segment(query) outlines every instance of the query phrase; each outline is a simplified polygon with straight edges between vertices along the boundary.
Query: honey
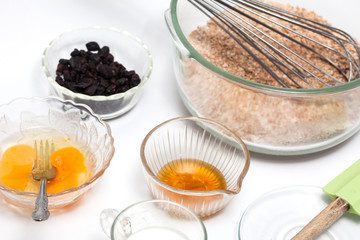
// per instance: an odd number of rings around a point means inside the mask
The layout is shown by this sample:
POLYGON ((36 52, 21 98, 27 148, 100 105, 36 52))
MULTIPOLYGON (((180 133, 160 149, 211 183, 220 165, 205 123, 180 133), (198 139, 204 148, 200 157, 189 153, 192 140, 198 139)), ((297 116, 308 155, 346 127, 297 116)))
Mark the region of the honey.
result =
POLYGON ((226 189, 226 181, 223 175, 217 168, 210 164, 196 159, 181 159, 170 162, 161 168, 157 175, 160 180, 166 184, 173 187, 184 190, 197 191, 204 191, 221 190, 226 189))

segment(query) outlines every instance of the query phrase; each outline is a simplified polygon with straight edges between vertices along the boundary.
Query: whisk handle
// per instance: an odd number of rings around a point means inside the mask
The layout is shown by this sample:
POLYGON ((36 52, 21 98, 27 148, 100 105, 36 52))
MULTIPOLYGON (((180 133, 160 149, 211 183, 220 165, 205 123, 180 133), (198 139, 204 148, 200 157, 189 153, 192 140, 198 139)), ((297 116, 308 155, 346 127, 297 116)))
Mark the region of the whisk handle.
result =
POLYGON ((338 197, 315 217, 298 233, 290 240, 312 240, 328 228, 339 218, 349 209, 349 204, 342 198, 338 197))

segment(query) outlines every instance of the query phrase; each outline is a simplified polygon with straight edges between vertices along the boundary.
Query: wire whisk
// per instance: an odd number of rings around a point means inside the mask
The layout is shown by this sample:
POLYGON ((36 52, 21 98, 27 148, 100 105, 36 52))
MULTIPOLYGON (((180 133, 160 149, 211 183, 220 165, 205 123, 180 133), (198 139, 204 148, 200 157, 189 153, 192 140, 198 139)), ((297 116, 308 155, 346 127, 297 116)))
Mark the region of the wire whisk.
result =
POLYGON ((253 0, 187 0, 207 16, 232 38, 274 79, 283 87, 288 88, 292 87, 299 88, 313 88, 328 87, 352 81, 360 78, 360 47, 354 38, 342 30, 331 26, 326 22, 312 19, 284 10, 261 1, 253 0))

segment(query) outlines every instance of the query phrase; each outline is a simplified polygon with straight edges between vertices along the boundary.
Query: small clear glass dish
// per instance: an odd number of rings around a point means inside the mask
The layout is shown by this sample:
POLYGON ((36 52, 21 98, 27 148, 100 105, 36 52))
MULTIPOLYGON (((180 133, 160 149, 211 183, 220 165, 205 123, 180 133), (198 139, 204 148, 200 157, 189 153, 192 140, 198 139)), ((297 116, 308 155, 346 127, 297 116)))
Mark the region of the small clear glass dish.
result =
POLYGON ((193 211, 202 218, 209 217, 224 208, 234 196, 240 192, 243 180, 248 170, 250 162, 250 157, 246 146, 239 137, 223 126, 211 120, 197 117, 179 117, 167 121, 157 126, 150 131, 144 139, 141 148, 141 157, 144 170, 144 174, 150 191, 155 199, 161 199, 173 201, 184 205, 193 211), (211 183, 219 183, 221 179, 225 183, 222 187, 210 188, 211 183), (186 187, 175 186, 174 182, 185 183, 186 187), (176 179, 179 175, 180 180, 176 179), (170 170, 169 174, 165 173, 170 170), (168 182, 175 180, 171 183, 168 182))
POLYGON ((143 90, 145 84, 148 80, 151 74, 153 66, 152 56, 147 46, 137 37, 126 31, 121 31, 115 28, 93 27, 89 27, 66 32, 51 41, 44 51, 42 59, 42 66, 49 83, 51 92, 60 98, 72 100, 77 103, 82 103, 91 107, 94 112, 98 114, 104 119, 111 119, 119 116, 125 113, 135 106, 139 99, 143 90), (109 46, 110 52, 114 56, 114 60, 123 65, 128 70, 134 70, 139 76, 141 80, 140 84, 131 88, 125 92, 106 96, 91 96, 80 93, 77 93, 59 85, 55 80, 56 76, 56 70, 60 59, 69 59, 72 51, 76 48, 79 50, 86 49, 85 44, 91 41, 95 41, 101 46, 109 46))
MULTIPOLYGON (((5 150, 12 146, 19 144, 26 144, 32 146, 35 139, 52 139, 56 147, 63 145, 75 147, 84 155, 86 168, 90 171, 91 175, 84 183, 77 187, 71 188, 55 193, 48 193, 49 210, 60 208, 74 203, 92 189, 109 166, 114 154, 115 148, 110 126, 97 115, 88 107, 82 104, 77 104, 69 100, 64 100, 54 97, 39 98, 35 97, 31 98, 19 98, 15 99, 8 104, 0 105, 0 160, 1 160, 5 150)), ((13 205, 26 208, 34 208, 35 201, 38 194, 38 189, 31 191, 23 191, 10 189, 3 184, 0 178, 0 192, 6 201, 13 205)))
POLYGON ((201 219, 191 210, 177 203, 163 200, 150 200, 136 203, 119 212, 114 209, 104 209, 100 215, 100 223, 106 235, 113 240, 133 240, 137 239, 142 240, 146 239, 169 240, 207 240, 207 234, 206 229, 201 219))
MULTIPOLYGON (((263 195, 250 204, 244 213, 240 222, 238 233, 239 240, 262 240, 266 239, 279 240, 289 240, 294 236, 308 223, 329 204, 331 203, 330 197, 322 191, 321 187, 311 186, 291 186, 272 191, 263 195)), ((346 213, 316 239, 321 240, 332 240, 357 239, 359 235, 359 220, 354 219, 358 216, 348 213, 346 213)))

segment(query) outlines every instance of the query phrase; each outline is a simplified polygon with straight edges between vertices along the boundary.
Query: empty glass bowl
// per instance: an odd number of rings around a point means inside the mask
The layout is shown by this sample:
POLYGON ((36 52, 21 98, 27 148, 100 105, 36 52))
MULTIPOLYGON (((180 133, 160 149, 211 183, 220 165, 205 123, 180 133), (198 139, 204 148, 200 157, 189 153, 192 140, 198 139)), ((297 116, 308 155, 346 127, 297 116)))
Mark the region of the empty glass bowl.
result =
POLYGON ((180 203, 191 209, 202 218, 207 217, 223 209, 232 198, 240 192, 242 182, 248 170, 250 159, 248 150, 242 140, 225 127, 211 120, 195 117, 181 117, 172 119, 160 124, 150 131, 144 139, 141 146, 141 158, 144 170, 145 177, 149 188, 154 198, 168 200, 180 203))
MULTIPOLYGON (((92 175, 84 183, 77 187, 68 189, 55 193, 48 193, 49 209, 60 208, 64 206, 75 202, 92 188, 98 181, 108 167, 114 154, 114 140, 109 125, 85 105, 75 103, 69 100, 62 100, 55 97, 48 97, 46 98, 18 98, 5 105, 0 105, 0 158, 1 160, 5 150, 12 146, 19 144, 25 144, 33 146, 34 140, 41 139, 50 139, 54 141, 55 149, 70 146, 78 148, 85 158, 85 165, 92 175)), ((11 189, 7 187, 0 180, 0 191, 4 197, 10 204, 33 209, 38 190, 33 191, 21 191, 11 189)))
POLYGON ((104 209, 100 215, 100 222, 104 232, 113 240, 124 240, 128 239, 134 240, 138 239, 141 240, 146 239, 169 240, 207 240, 207 235, 205 227, 202 221, 190 210, 182 205, 173 202, 161 200, 151 200, 137 203, 128 207, 119 213, 116 209, 104 209))
POLYGON ((51 92, 64 99, 69 99, 79 103, 83 103, 91 107, 95 113, 99 114, 104 119, 109 119, 117 117, 127 112, 136 104, 140 97, 144 86, 151 74, 153 65, 152 58, 148 48, 140 39, 125 31, 121 31, 113 28, 93 27, 78 29, 64 33, 53 40, 45 50, 43 54, 42 63, 43 70, 47 78, 50 85, 51 92), (61 86, 55 81, 56 75, 56 70, 60 59, 69 59, 72 51, 76 48, 79 50, 86 49, 85 44, 91 41, 95 41, 102 47, 107 45, 110 49, 110 53, 114 55, 114 60, 123 65, 128 70, 134 70, 139 76, 141 80, 140 84, 122 93, 119 93, 108 96, 91 96, 74 92, 66 88, 61 86))
MULTIPOLYGON (((320 212, 331 203, 331 199, 327 194, 323 192, 321 187, 313 186, 288 186, 265 193, 250 204, 244 212, 239 224, 238 233, 239 240, 262 240, 266 239, 281 240, 290 240, 307 224, 320 212)), ((354 214, 346 213, 325 231, 315 239, 320 240, 330 240, 357 239, 359 234, 359 221, 354 219, 358 216, 354 214)))

